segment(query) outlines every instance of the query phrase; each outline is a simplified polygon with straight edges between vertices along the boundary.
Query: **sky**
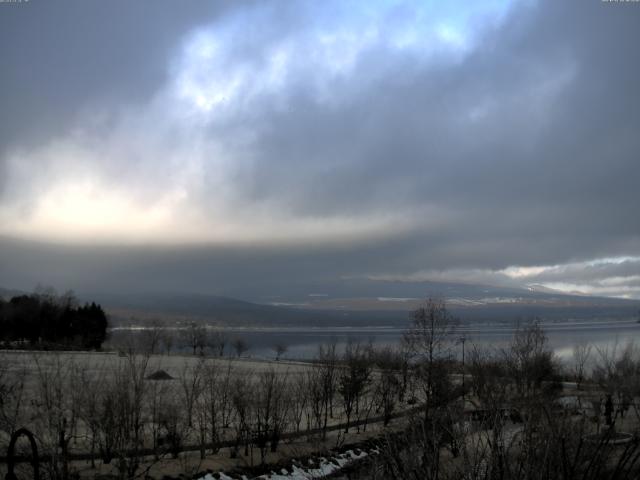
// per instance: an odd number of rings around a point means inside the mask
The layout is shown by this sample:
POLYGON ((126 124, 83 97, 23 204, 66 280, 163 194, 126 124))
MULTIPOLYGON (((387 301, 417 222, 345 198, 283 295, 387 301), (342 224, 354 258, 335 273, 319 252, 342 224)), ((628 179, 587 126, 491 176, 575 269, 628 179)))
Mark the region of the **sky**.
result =
POLYGON ((30 289, 41 283, 63 290, 115 292, 192 292, 255 298, 339 289, 347 281, 388 282, 448 281, 519 287, 538 285, 569 292, 640 299, 640 60, 640 3, 593 0, 379 1, 316 1, 30 0, 0 4, 0 287, 30 289))

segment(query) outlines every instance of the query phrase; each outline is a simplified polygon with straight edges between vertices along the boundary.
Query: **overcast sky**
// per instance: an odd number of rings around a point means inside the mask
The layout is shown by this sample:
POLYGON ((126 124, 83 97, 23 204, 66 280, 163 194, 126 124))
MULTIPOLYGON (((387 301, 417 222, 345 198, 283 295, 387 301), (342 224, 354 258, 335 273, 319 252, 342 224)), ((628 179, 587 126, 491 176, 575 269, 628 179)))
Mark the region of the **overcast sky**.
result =
POLYGON ((514 286, 538 284, 562 290, 640 299, 640 3, 588 0, 390 1, 233 1, 25 0, 0 6, 0 286, 30 289, 38 283, 84 291, 164 291, 230 294, 254 298, 315 290, 353 279, 413 281, 455 281, 514 286))

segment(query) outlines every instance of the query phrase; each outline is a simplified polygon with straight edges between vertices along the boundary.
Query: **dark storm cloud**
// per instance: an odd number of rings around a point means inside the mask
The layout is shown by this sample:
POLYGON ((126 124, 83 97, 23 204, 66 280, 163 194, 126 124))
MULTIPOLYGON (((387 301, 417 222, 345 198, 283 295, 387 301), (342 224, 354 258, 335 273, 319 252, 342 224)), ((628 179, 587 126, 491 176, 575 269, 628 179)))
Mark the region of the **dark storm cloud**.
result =
POLYGON ((360 265, 374 262, 378 255, 378 248, 369 247, 311 248, 302 247, 298 248, 265 247, 251 250, 229 246, 216 248, 202 247, 131 246, 124 248, 117 246, 94 247, 18 241, 5 238, 0 243, 2 281, 15 287, 31 291, 37 284, 52 285, 60 289, 71 288, 81 293, 106 291, 117 293, 140 292, 208 293, 257 300, 273 297, 305 297, 314 291, 336 295, 344 294, 337 272, 348 266, 360 265))
MULTIPOLYGON (((637 215, 640 139, 635 133, 639 125, 640 98, 635 90, 640 80, 640 69, 629 46, 637 44, 640 34, 636 27, 640 12, 596 2, 546 2, 535 8, 520 7, 500 29, 487 34, 476 51, 459 64, 423 67, 411 54, 395 56, 377 49, 364 56, 347 85, 353 96, 344 108, 330 109, 311 101, 297 101, 295 110, 282 114, 268 112, 269 126, 256 142, 256 155, 268 157, 252 170, 257 198, 275 196, 305 214, 368 209, 395 204, 400 208, 433 205, 444 210, 455 220, 434 241, 418 232, 425 263, 454 264, 461 258, 477 266, 499 268, 515 263, 551 263, 606 254, 637 253, 640 221, 637 215), (388 73, 372 83, 369 61, 377 68, 386 61, 388 73)), ((428 225, 429 219, 417 217, 416 225, 428 225)))
POLYGON ((144 101, 166 82, 168 56, 179 44, 181 38, 198 23, 210 21, 226 9, 229 2, 203 2, 189 0, 178 3, 168 0, 152 2, 66 0, 62 2, 40 1, 23 2, 19 5, 4 5, 0 14, 0 57, 2 61, 2 74, 0 78, 0 108, 1 114, 0 147, 38 140, 65 133, 86 107, 97 104, 123 105, 144 101))
MULTIPOLYGON (((24 147, 33 137, 68 140, 75 147, 78 141, 65 135, 95 102, 137 106, 97 124, 80 150, 107 152, 103 157, 82 153, 72 166, 87 165, 110 184, 151 191, 146 199, 175 186, 174 177, 185 170, 195 172, 183 179, 175 198, 188 191, 187 209, 241 224, 243 228, 225 239, 227 246, 250 230, 251 242, 237 247, 82 247, 49 247, 2 241, 3 255, 12 260, 0 266, 0 282, 12 285, 40 281, 68 285, 94 281, 92 288, 116 288, 215 291, 220 293, 284 291, 295 283, 302 291, 347 277, 423 278, 470 279, 510 284, 545 283, 618 288, 601 292, 637 295, 640 248, 639 188, 640 68, 635 47, 640 44, 640 6, 593 1, 516 2, 501 23, 484 18, 460 45, 418 30, 426 38, 407 49, 388 39, 411 24, 415 12, 411 5, 386 11, 374 20, 373 39, 367 41, 368 23, 344 8, 330 15, 312 4, 237 5, 221 15, 193 2, 180 11, 136 2, 126 17, 113 12, 113 3, 78 2, 76 15, 49 5, 39 11, 35 2, 0 19, 4 54, 12 68, 0 81, 2 105, 10 112, 0 145, 24 147), (178 127, 165 111, 181 110, 169 98, 177 91, 204 108, 178 127), (61 23, 48 22, 20 48, 11 49, 6 38, 37 30, 32 23, 47 13, 61 23), (508 266, 547 266, 544 271, 514 275, 508 266), (297 235, 310 218, 324 236, 297 235), (321 222, 340 219, 336 242, 326 242, 334 232, 321 222), (630 255, 631 260, 589 264, 592 259, 630 255), (326 45, 327 31, 337 37, 337 46, 326 45), (352 22, 354 35, 342 35, 352 22), (282 242, 290 229, 293 242, 282 242), (90 271, 107 269, 92 279, 90 271)), ((30 155, 45 170, 52 155, 30 155)), ((21 196, 14 185, 5 203, 21 196)), ((12 173, 8 163, 0 163, 0 172, 12 173)))

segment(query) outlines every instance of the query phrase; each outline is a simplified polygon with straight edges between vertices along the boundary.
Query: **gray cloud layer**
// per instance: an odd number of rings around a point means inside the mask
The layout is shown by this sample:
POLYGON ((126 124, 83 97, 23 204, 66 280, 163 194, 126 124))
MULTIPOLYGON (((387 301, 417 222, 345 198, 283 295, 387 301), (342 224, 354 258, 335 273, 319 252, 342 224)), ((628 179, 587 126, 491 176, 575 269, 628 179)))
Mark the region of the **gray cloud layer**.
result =
MULTIPOLYGON (((433 35, 411 5, 389 9, 369 17, 357 12, 319 10, 313 3, 235 4, 208 8, 194 1, 177 10, 168 4, 76 2, 61 4, 30 2, 23 8, 4 9, 0 18, 0 47, 7 74, 0 76, 2 123, 0 138, 2 204, 8 219, 35 217, 50 183, 70 178, 90 178, 92 187, 131 196, 133 205, 156 203, 164 230, 191 231, 199 245, 141 248, 118 236, 108 247, 73 247, 17 242, 15 231, 4 229, 0 283, 19 286, 40 281, 78 288, 89 280, 94 288, 130 288, 171 290, 281 292, 293 284, 311 287, 349 276, 411 278, 481 272, 475 279, 493 281, 507 266, 553 266, 534 276, 508 277, 508 283, 531 282, 594 288, 594 293, 640 296, 638 260, 608 263, 606 267, 584 263, 601 257, 640 256, 639 188, 640 70, 635 49, 640 43, 640 8, 635 4, 577 1, 516 2, 502 22, 482 17, 462 46, 433 35), (421 40, 399 48, 396 38, 411 27, 421 40), (205 113, 187 108, 200 91, 204 95, 205 113), (222 46, 210 54, 200 48, 212 43, 222 46), (219 246, 206 246, 208 234, 219 246)), ((143 234, 143 244, 155 244, 143 234)))

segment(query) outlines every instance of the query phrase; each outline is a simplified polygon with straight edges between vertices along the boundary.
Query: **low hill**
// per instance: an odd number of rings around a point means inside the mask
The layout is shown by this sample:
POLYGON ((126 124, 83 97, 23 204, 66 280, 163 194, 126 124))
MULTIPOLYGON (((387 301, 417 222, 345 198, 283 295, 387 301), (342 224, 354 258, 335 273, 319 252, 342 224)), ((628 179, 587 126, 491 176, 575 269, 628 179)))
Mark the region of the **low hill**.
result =
MULTIPOLYGON (((80 301, 95 300, 104 306, 109 316, 111 326, 142 325, 157 321, 170 325, 180 325, 195 321, 213 325, 241 327, 267 327, 288 326, 320 327, 403 326, 407 324, 411 312, 425 298, 432 296, 444 297, 451 312, 463 322, 502 322, 519 321, 538 317, 547 320, 603 318, 622 319, 637 319, 640 315, 640 301, 582 295, 569 295, 542 288, 525 289, 466 284, 426 282, 381 282, 351 281, 342 285, 343 289, 321 293, 314 293, 243 300, 225 296, 181 293, 168 293, 124 294, 85 292, 78 295, 80 301)), ((0 287, 0 297, 7 299, 26 292, 0 287)))
POLYGON ((406 324, 411 311, 427 296, 444 296, 452 313, 463 321, 492 321, 505 322, 529 319, 537 317, 551 320, 601 318, 637 318, 640 311, 640 302, 622 299, 579 295, 566 295, 559 292, 474 285, 424 282, 419 284, 394 284, 380 292, 390 292, 386 295, 339 297, 328 294, 310 294, 305 297, 276 298, 266 302, 249 301, 220 296, 187 294, 105 295, 93 294, 91 298, 97 298, 108 308, 114 324, 135 324, 158 320, 175 324, 198 321, 216 325, 235 326, 396 326, 406 324))

